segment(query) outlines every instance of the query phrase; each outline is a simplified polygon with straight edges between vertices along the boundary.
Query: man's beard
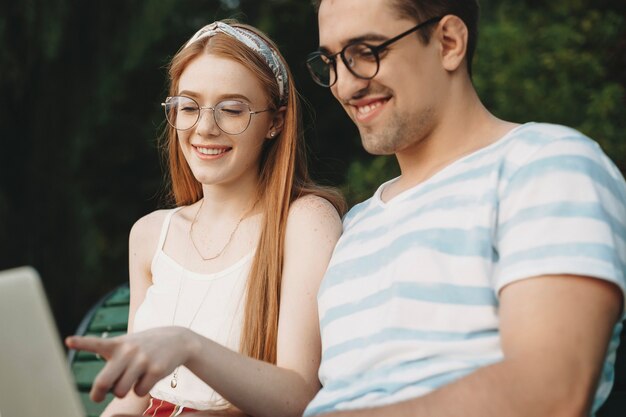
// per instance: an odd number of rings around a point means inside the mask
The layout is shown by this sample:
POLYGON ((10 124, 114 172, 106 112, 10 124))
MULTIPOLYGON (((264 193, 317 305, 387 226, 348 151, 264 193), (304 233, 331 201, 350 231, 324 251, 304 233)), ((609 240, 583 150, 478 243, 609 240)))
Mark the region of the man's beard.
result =
POLYGON ((434 111, 431 107, 422 111, 419 115, 405 113, 397 113, 393 114, 389 122, 385 125, 383 129, 377 132, 373 132, 371 128, 358 126, 363 146, 368 153, 376 155, 390 155, 403 150, 422 141, 427 134, 432 130, 434 115, 434 111))

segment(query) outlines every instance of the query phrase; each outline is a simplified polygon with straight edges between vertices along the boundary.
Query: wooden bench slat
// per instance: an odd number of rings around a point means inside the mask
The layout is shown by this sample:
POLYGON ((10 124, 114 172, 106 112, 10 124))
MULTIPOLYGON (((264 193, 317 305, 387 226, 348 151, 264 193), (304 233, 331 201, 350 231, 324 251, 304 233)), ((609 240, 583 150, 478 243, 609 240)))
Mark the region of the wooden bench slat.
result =
MULTIPOLYGON (((90 309, 81 322, 76 332, 77 335, 85 335, 99 337, 115 337, 126 333, 129 307, 130 292, 127 283, 119 286, 104 296, 90 309)), ((100 403, 95 403, 89 399, 89 394, 94 378, 104 366, 105 361, 88 352, 79 352, 72 350, 68 354, 72 370, 79 392, 81 401, 86 409, 87 417, 99 417, 109 402, 114 398, 113 394, 107 394, 105 400, 100 403)))
POLYGON ((80 395, 81 401, 85 408, 88 417, 99 417, 106 406, 114 397, 113 394, 107 394, 105 400, 100 403, 96 403, 92 401, 89 397, 89 392, 81 392, 80 395))
POLYGON ((128 305, 130 300, 130 289, 127 287, 121 288, 117 291, 109 298, 104 302, 104 306, 128 305))
POLYGON ((73 362, 72 366, 72 371, 79 391, 86 391, 88 392, 91 388, 94 379, 98 373, 103 368, 105 361, 103 360, 96 360, 92 361, 73 362))
POLYGON ((96 312, 93 319, 88 328, 88 333, 100 333, 106 331, 110 332, 115 331, 126 331, 128 318, 129 308, 128 304, 117 306, 103 307, 96 312))

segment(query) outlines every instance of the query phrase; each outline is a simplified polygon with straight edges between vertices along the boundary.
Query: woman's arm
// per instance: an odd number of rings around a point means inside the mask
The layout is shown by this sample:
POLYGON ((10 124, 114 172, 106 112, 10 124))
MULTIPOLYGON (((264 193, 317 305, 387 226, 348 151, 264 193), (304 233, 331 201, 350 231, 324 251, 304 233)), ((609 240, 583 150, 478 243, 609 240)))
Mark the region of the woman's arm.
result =
MULTIPOLYGON (((159 234, 165 215, 164 211, 156 211, 138 220, 131 229, 129 239, 129 269, 130 299, 128 325, 127 333, 132 333, 136 311, 143 301, 147 290, 152 282, 150 267, 152 259, 156 250, 159 234)), ((131 390, 125 397, 113 399, 104 410, 100 417, 108 417, 120 413, 143 413, 149 405, 148 395, 140 397, 131 390)))
POLYGON ((136 395, 143 396, 159 380, 172 372, 178 365, 183 364, 243 412, 258 417, 301 416, 305 407, 319 389, 317 374, 320 358, 320 345, 316 301, 317 290, 341 230, 341 223, 338 215, 330 203, 318 197, 311 196, 300 199, 293 204, 287 224, 281 297, 281 313, 279 321, 277 366, 242 355, 182 327, 165 327, 111 339, 77 338, 70 340, 70 344, 78 348, 97 352, 109 360, 95 381, 92 390, 92 398, 99 401, 111 388, 118 397, 125 394, 134 387, 136 395))
POLYGON ((277 367, 242 356, 214 343, 197 343, 198 350, 186 364, 191 369, 222 395, 246 413, 256 416, 300 416, 320 387, 317 373, 319 366, 321 350, 316 296, 321 281, 342 228, 338 214, 329 202, 317 196, 307 196, 296 201, 292 206, 287 222, 277 346, 277 367), (202 361, 209 357, 215 358, 215 365, 203 366, 202 361))

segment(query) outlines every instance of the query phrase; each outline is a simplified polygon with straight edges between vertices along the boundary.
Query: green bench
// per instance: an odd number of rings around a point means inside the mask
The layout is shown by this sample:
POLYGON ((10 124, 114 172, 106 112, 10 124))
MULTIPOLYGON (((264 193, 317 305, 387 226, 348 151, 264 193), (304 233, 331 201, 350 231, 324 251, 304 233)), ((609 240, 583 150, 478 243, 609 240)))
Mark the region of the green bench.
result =
MULTIPOLYGON (((101 337, 112 337, 126 333, 128 316, 130 294, 128 284, 123 284, 104 296, 86 315, 77 329, 76 334, 81 335, 91 335, 101 337)), ((102 403, 96 404, 89 399, 89 393, 93 379, 104 365, 104 360, 90 353, 70 350, 68 355, 71 368, 74 375, 80 393, 81 399, 87 411, 87 417, 98 417, 114 396, 110 393, 102 403)), ((615 369, 615 382, 611 393, 607 401, 597 413, 597 417, 626 417, 626 326, 621 332, 621 342, 617 354, 615 369)))
MULTIPOLYGON (((101 337, 112 337, 127 333, 130 291, 127 284, 123 284, 113 290, 98 301, 85 316, 76 331, 76 335, 85 335, 101 337)), ((113 398, 113 394, 108 394, 104 402, 96 403, 90 400, 89 393, 93 380, 105 363, 103 359, 91 353, 71 350, 68 353, 68 358, 72 372, 75 378, 81 399, 87 413, 87 417, 98 417, 106 406, 113 398)))

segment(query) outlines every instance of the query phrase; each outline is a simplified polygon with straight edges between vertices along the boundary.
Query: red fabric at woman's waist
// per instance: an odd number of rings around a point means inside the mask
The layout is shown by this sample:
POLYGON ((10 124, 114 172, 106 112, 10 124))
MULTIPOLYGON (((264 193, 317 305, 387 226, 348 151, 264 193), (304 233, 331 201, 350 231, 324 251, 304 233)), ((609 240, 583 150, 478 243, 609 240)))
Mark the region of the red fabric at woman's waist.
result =
POLYGON ((170 403, 166 401, 154 398, 150 398, 150 404, 148 408, 142 415, 152 417, 165 417, 178 416, 183 412, 187 413, 199 411, 194 409, 188 408, 170 403))

